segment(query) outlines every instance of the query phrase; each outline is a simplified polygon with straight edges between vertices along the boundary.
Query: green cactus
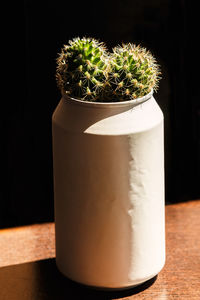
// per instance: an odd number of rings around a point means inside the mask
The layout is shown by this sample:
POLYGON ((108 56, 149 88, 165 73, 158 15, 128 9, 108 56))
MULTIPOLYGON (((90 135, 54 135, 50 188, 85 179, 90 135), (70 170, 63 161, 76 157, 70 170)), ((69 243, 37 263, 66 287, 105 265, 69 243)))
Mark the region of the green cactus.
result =
POLYGON ((144 48, 129 43, 124 45, 115 47, 111 56, 110 63, 110 68, 108 76, 108 80, 110 87, 108 97, 113 101, 122 101, 134 99, 145 95, 149 93, 152 89, 156 90, 158 86, 159 76, 160 73, 158 65, 155 59, 151 53, 144 48))
POLYGON ((112 54, 108 54, 104 45, 93 38, 76 38, 69 41, 69 44, 64 46, 57 59, 57 65, 56 76, 57 84, 62 92, 79 99, 91 101, 110 102, 122 101, 134 99, 141 97, 147 94, 152 90, 157 90, 160 72, 158 64, 152 54, 144 48, 130 43, 115 47, 112 54))
POLYGON ((65 93, 72 97, 84 100, 91 101, 97 101, 102 97, 106 83, 107 66, 108 66, 107 60, 108 58, 105 46, 101 43, 94 39, 90 38, 75 38, 72 40, 70 40, 68 45, 64 45, 60 54, 57 59, 57 65, 56 76, 57 84, 62 93, 65 93))

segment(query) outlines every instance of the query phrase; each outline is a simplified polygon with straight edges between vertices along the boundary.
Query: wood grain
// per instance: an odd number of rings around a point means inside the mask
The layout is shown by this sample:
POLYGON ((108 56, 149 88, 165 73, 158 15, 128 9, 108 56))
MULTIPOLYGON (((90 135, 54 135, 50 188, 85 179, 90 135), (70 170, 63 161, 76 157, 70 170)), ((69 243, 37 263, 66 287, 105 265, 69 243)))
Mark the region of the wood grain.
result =
POLYGON ((54 240, 55 230, 54 223, 47 223, 43 224, 35 224, 35 225, 19 227, 10 229, 6 229, 0 230, 0 267, 5 266, 40 260, 43 259, 55 257, 55 238, 54 240))
POLYGON ((69 280, 60 274, 55 266, 54 223, 40 224, 12 229, 0 230, 0 299, 7 300, 25 300, 78 299, 105 299, 122 299, 126 300, 139 299, 152 299, 156 300, 173 299, 187 300, 189 299, 200 300, 200 200, 166 206, 166 248, 167 254, 165 267, 156 278, 136 288, 118 292, 111 292, 97 291, 83 287, 69 280))

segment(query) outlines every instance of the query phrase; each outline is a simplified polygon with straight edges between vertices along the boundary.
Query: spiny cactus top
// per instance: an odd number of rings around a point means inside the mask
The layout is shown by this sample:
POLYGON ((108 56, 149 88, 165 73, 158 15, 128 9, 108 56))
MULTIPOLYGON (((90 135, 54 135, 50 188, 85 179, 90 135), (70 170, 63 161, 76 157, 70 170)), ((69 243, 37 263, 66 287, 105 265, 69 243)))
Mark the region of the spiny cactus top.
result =
POLYGON ((152 90, 157 90, 160 72, 158 65, 152 54, 144 48, 130 43, 115 47, 112 53, 108 54, 104 45, 96 40, 91 38, 75 38, 62 48, 62 50, 57 59, 57 67, 56 76, 57 84, 61 91, 69 96, 84 100, 103 102, 113 102, 131 100, 146 95, 152 90))
POLYGON ((128 43, 130 44, 123 44, 122 46, 118 46, 113 49, 113 53, 111 57, 110 64, 110 70, 108 76, 108 80, 110 84, 110 92, 109 97, 115 99, 119 101, 129 100, 144 96, 149 93, 152 89, 156 90, 158 85, 159 75, 160 74, 159 70, 158 65, 155 60, 151 53, 144 48, 128 43))
POLYGON ((102 97, 104 86, 106 83, 106 70, 108 65, 107 60, 107 55, 105 47, 103 43, 99 43, 97 40, 90 38, 77 38, 70 40, 68 45, 64 45, 61 53, 57 59, 57 67, 56 76, 57 84, 61 91, 67 94, 72 97, 78 98, 84 100, 93 101, 97 101, 101 97, 102 97))

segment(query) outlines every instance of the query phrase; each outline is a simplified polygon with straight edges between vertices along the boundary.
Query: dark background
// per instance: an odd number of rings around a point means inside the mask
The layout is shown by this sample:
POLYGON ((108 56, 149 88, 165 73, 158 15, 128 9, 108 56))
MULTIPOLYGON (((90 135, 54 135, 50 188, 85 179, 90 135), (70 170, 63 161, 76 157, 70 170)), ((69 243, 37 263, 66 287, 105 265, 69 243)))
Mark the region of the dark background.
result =
POLYGON ((200 103, 198 75, 199 65, 198 59, 199 47, 198 2, 182 0, 143 0, 63 1, 59 0, 51 1, 45 0, 41 1, 25 0, 17 4, 17 10, 12 6, 13 17, 8 17, 7 24, 11 25, 9 32, 9 74, 12 83, 8 90, 6 118, 4 123, 6 128, 5 147, 6 153, 3 159, 6 169, 3 175, 1 194, 0 227, 14 226, 53 220, 53 185, 51 131, 51 116, 60 98, 60 94, 55 83, 56 56, 62 46, 74 37, 90 36, 105 42, 110 50, 114 46, 123 42, 132 42, 148 48, 157 59, 161 67, 163 78, 160 83, 160 87, 155 97, 165 116, 165 153, 166 187, 166 204, 200 198, 200 103))

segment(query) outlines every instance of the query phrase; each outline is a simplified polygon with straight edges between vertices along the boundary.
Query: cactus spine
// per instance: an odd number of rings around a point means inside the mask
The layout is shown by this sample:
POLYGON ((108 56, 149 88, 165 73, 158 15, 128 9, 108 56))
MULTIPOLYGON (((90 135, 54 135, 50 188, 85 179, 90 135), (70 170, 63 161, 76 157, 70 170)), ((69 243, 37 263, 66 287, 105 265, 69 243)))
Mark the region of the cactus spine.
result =
POLYGON ((120 101, 129 100, 144 96, 149 93, 152 89, 156 90, 158 86, 159 74, 160 74, 158 65, 155 59, 151 53, 144 48, 129 43, 124 45, 115 47, 111 56, 110 65, 110 70, 108 76, 108 80, 110 84, 110 92, 109 96, 112 100, 112 96, 120 101))
POLYGON ((76 38, 69 41, 69 45, 64 45, 60 54, 57 59, 57 65, 56 76, 57 84, 60 90, 64 93, 68 94, 69 96, 78 98, 84 100, 93 101, 97 101, 102 95, 106 81, 106 70, 108 65, 107 60, 107 56, 106 49, 103 43, 101 43, 94 39, 90 38, 76 38))

